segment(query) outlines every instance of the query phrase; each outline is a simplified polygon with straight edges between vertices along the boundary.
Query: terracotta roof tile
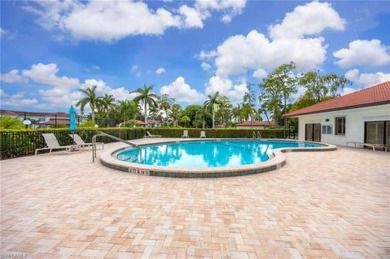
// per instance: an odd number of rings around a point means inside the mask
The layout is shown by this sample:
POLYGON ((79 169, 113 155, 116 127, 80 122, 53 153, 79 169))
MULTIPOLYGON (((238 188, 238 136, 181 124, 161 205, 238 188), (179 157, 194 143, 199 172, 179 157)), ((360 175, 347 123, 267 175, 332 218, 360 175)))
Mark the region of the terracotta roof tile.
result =
POLYGON ((275 126, 275 122, 274 121, 268 122, 270 121, 246 121, 242 122, 243 123, 236 125, 239 126, 275 126))
POLYGON ((283 115, 284 118, 289 117, 294 117, 302 115, 325 112, 337 110, 349 109, 384 104, 390 104, 390 81, 376 85, 365 89, 332 99, 318 103, 308 107, 288 113, 283 115))

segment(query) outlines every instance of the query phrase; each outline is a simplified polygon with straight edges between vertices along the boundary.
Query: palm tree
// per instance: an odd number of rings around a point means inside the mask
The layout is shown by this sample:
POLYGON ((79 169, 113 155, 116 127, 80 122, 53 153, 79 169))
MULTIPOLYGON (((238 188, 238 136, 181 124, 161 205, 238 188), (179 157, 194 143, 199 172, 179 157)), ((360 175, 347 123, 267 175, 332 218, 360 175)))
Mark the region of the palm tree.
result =
POLYGON ((137 93, 137 95, 134 99, 134 101, 140 101, 143 103, 144 107, 144 118, 146 124, 147 122, 147 109, 148 105, 149 107, 157 105, 157 101, 158 97, 157 95, 151 92, 153 88, 153 85, 148 86, 145 84, 143 88, 138 88, 138 89, 131 92, 129 93, 137 93))
POLYGON ((83 98, 78 102, 77 101, 76 106, 80 106, 80 110, 82 114, 86 105, 89 104, 89 105, 91 109, 92 121, 95 125, 95 109, 102 105, 102 97, 96 95, 96 90, 97 86, 95 85, 91 87, 93 88, 81 89, 78 90, 87 96, 83 98))
POLYGON ((125 122, 131 118, 135 120, 138 113, 139 114, 140 113, 139 108, 139 102, 135 101, 124 100, 124 101, 119 102, 118 109, 123 121, 124 122, 125 122))
POLYGON ((172 114, 170 114, 173 119, 174 123, 174 126, 177 126, 178 121, 180 116, 180 114, 182 110, 181 106, 178 104, 173 104, 172 106, 171 113, 172 114))
POLYGON ((212 112, 212 128, 216 127, 215 126, 215 105, 219 103, 219 91, 218 91, 212 95, 208 95, 208 97, 209 99, 204 102, 204 108, 212 112))
POLYGON ((115 108, 116 107, 115 103, 115 99, 112 95, 108 95, 107 92, 102 98, 102 103, 100 108, 102 109, 103 113, 105 113, 106 122, 106 126, 108 126, 108 119, 110 111, 113 111, 115 108))

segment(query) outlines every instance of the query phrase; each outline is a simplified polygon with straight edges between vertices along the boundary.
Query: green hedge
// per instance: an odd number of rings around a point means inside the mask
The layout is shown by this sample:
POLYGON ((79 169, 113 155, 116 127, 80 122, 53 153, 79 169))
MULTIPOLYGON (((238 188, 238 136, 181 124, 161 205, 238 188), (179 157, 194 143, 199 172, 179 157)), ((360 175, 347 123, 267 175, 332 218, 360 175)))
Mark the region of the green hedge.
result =
MULTIPOLYGON (((76 131, 85 142, 92 142, 92 137, 100 132, 103 132, 127 140, 143 138, 146 135, 144 131, 148 130, 152 135, 160 135, 167 138, 180 138, 183 134, 183 130, 188 130, 188 134, 190 138, 200 138, 200 132, 204 130, 206 133, 207 138, 253 138, 253 129, 203 129, 155 128, 146 129, 142 128, 101 128, 97 129, 93 128, 81 128, 76 131)), ((45 142, 41 134, 44 133, 54 133, 56 136, 60 145, 70 145, 73 141, 69 134, 71 134, 70 129, 62 129, 6 130, 0 130, 0 143, 1 149, 0 160, 30 155, 34 155, 35 149, 45 147, 45 142)), ((262 138, 283 138, 283 129, 263 129, 261 130, 255 130, 261 132, 262 138)), ((114 142, 117 141, 107 137, 98 137, 97 141, 107 143, 114 142)))

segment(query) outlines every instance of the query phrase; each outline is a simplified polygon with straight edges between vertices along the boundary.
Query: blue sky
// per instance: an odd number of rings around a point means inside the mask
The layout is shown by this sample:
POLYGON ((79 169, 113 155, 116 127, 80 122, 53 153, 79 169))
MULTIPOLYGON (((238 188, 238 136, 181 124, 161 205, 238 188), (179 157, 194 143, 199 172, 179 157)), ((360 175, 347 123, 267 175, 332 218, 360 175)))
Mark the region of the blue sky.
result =
MULTIPOLYGON (((86 1, 70 0, 65 1, 1 1, 1 109, 36 111, 65 111, 83 97, 78 89, 98 85, 98 95, 111 94, 119 101, 134 98, 129 92, 143 86, 153 84, 155 94, 168 94, 184 107, 189 104, 203 104, 208 95, 218 91, 229 98, 235 104, 241 101, 246 89, 245 84, 259 84, 265 76, 279 65, 294 61, 300 73, 319 68, 324 73, 334 73, 345 76, 353 83, 340 93, 347 93, 382 82, 390 80, 390 1, 255 1, 233 0, 177 1, 86 1)), ((303 92, 301 88, 295 99, 303 92)))

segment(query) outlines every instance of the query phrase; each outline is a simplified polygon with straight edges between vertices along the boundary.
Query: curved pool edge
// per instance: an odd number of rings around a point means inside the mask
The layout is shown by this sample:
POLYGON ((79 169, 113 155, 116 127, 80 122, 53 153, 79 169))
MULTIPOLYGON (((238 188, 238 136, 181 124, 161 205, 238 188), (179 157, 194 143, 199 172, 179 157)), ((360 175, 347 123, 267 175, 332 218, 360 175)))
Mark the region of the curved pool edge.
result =
MULTIPOLYGON (((336 145, 332 145, 315 142, 303 141, 308 143, 320 144, 324 146, 318 147, 304 148, 300 147, 294 148, 282 148, 274 150, 272 158, 262 163, 238 166, 231 167, 209 168, 172 168, 160 166, 141 165, 140 164, 121 161, 113 157, 113 154, 125 149, 128 147, 125 147, 112 149, 105 151, 100 154, 100 163, 107 167, 125 172, 138 174, 139 175, 182 178, 209 178, 228 177, 249 175, 267 172, 278 169, 285 165, 286 161, 286 157, 284 153, 289 152, 307 152, 332 151, 337 149, 336 145)), ((183 139, 181 140, 165 140, 153 143, 153 144, 162 143, 175 143, 183 141, 217 141, 222 139, 183 139)), ((278 139, 260 139, 263 141, 282 141, 303 142, 301 141, 278 139)), ((143 145, 150 145, 148 144, 140 144, 143 145)))

